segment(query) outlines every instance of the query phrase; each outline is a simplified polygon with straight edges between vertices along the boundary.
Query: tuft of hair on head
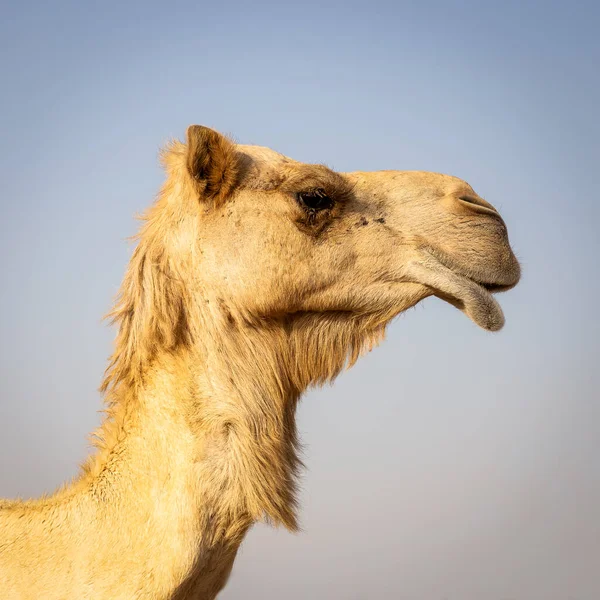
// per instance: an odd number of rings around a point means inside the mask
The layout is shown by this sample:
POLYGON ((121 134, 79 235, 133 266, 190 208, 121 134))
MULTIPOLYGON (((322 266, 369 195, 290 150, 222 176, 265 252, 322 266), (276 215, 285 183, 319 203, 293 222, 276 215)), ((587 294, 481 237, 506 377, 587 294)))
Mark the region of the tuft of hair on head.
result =
POLYGON ((198 125, 190 125, 186 132, 187 154, 186 160, 187 170, 195 183, 201 197, 210 201, 217 205, 222 204, 231 194, 237 185, 240 171, 238 158, 234 143, 225 136, 210 128, 198 125))

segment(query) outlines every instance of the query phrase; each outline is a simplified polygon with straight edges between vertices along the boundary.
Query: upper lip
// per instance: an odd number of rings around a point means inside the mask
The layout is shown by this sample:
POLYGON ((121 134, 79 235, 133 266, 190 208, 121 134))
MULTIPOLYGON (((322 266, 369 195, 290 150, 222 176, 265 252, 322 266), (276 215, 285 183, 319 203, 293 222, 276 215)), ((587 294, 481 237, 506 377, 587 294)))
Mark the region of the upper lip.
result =
POLYGON ((503 283, 496 281, 491 281, 486 278, 480 277, 476 274, 470 273, 463 267, 452 260, 444 253, 432 247, 427 248, 428 253, 434 256, 438 261, 458 275, 473 282, 491 293, 497 293, 509 290, 516 286, 520 278, 518 274, 513 280, 508 283, 503 283))

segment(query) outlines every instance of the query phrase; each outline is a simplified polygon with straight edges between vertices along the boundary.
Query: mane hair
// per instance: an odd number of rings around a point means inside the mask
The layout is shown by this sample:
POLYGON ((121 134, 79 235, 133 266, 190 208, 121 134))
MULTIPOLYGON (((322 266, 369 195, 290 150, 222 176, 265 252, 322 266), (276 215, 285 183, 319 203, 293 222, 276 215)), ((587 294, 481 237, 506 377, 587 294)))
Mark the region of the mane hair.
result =
POLYGON ((171 350, 180 345, 191 342, 189 329, 184 286, 174 274, 169 257, 164 248, 152 234, 154 223, 150 214, 138 237, 138 241, 121 287, 114 307, 107 316, 111 323, 119 326, 113 352, 100 391, 108 391, 121 382, 136 383, 141 375, 144 365, 149 363, 159 350, 171 350))
MULTIPOLYGON (((185 171, 185 145, 178 141, 171 141, 161 152, 161 162, 167 173, 167 179, 153 205, 139 218, 143 223, 138 234, 131 238, 137 242, 112 309, 105 317, 118 328, 113 351, 99 389, 103 393, 106 407, 102 427, 91 435, 91 443, 103 452, 110 447, 120 435, 121 425, 125 415, 119 408, 136 401, 136 390, 143 382, 144 370, 161 351, 174 351, 179 347, 192 345, 192 333, 188 311, 189 297, 168 247, 173 241, 174 225, 194 208, 189 204, 195 199, 186 182, 189 177, 185 171)), ((101 462, 90 457, 82 467, 84 475, 101 462)))
POLYGON ((100 392, 108 392, 115 389, 120 383, 134 384, 139 382, 143 368, 162 350, 174 350, 178 345, 191 343, 191 333, 188 314, 188 299, 185 286, 168 247, 173 244, 177 224, 197 208, 197 202, 185 167, 186 145, 173 139, 161 150, 160 161, 168 176, 153 205, 139 217, 143 224, 137 234, 130 239, 137 242, 112 309, 105 317, 113 325, 118 327, 114 348, 100 388, 100 392))
POLYGON ((217 206, 232 192, 240 176, 234 142, 206 127, 192 126, 187 131, 187 145, 172 139, 161 152, 161 162, 167 174, 167 178, 154 205, 141 218, 144 223, 140 231, 134 238, 138 243, 133 254, 113 308, 106 317, 119 328, 114 350, 100 388, 101 392, 110 392, 122 382, 133 384, 138 382, 145 366, 162 350, 174 350, 178 345, 191 343, 191 331, 188 312, 189 305, 185 287, 173 262, 173 257, 167 250, 169 235, 173 236, 178 222, 198 209, 199 195, 210 200, 217 206), (204 181, 203 191, 197 188, 204 181))

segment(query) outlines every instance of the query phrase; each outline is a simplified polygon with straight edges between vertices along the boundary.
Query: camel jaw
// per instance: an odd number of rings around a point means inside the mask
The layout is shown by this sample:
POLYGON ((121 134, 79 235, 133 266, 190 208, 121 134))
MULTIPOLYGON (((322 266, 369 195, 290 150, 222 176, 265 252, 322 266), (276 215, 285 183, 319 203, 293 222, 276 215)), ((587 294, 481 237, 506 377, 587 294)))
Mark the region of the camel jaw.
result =
POLYGON ((505 325, 505 318, 501 307, 492 294, 505 291, 512 288, 517 284, 519 277, 518 273, 504 275, 501 282, 484 282, 466 274, 463 270, 442 260, 429 251, 423 251, 419 260, 411 263, 406 271, 412 280, 430 288, 433 295, 451 304, 463 312, 475 323, 487 331, 499 331, 505 325))

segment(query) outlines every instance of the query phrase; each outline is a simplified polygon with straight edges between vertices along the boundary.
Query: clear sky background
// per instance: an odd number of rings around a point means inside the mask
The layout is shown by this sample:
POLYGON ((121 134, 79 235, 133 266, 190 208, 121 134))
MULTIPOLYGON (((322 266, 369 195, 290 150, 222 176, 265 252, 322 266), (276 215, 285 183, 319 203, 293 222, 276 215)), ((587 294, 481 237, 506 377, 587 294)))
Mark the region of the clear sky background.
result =
POLYGON ((99 384, 115 333, 101 321, 118 287, 132 248, 124 239, 137 231, 133 215, 150 204, 162 180, 156 152, 169 137, 182 137, 189 123, 205 124, 234 135, 239 142, 266 145, 301 161, 326 163, 339 170, 418 169, 457 174, 501 210, 524 271, 521 285, 501 298, 508 322, 500 334, 484 333, 451 306, 430 298, 391 325, 387 341, 329 388, 307 394, 298 412, 308 469, 302 483, 300 535, 256 526, 243 545, 224 598, 363 600, 386 597, 404 600, 592 600, 600 597, 600 327, 599 323, 600 5, 596 2, 220 2, 17 2, 3 5, 0 20, 0 203, 0 496, 29 496, 51 491, 74 473, 88 451, 86 434, 99 423, 99 384))

